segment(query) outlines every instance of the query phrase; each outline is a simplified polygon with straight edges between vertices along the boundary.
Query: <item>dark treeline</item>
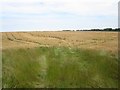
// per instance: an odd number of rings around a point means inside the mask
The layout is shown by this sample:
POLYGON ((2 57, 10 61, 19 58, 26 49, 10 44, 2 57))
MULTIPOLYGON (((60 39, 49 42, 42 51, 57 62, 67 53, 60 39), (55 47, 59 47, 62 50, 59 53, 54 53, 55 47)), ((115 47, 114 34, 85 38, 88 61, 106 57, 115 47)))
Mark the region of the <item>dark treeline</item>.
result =
POLYGON ((65 31, 120 31, 120 28, 116 28, 114 29, 110 28, 107 28, 103 29, 96 29, 84 30, 62 30, 65 31))

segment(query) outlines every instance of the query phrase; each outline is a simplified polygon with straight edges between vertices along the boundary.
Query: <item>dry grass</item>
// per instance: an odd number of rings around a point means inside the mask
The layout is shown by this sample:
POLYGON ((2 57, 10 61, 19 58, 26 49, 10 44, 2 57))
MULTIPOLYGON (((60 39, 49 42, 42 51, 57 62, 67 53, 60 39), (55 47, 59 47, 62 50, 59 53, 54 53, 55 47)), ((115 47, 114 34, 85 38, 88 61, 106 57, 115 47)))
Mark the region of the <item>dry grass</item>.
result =
POLYGON ((5 32, 7 33, 2 33, 2 43, 3 49, 14 48, 28 48, 44 46, 46 47, 57 46, 73 47, 78 48, 92 49, 101 50, 105 50, 111 52, 117 53, 118 47, 118 33, 116 32, 5 32))

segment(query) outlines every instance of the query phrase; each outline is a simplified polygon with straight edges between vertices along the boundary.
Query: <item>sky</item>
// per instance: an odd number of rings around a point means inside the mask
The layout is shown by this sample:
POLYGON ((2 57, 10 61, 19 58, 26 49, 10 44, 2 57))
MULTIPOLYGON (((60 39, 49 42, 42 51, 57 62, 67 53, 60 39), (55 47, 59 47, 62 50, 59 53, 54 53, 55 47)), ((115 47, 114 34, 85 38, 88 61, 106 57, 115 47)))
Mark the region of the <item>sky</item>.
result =
POLYGON ((85 29, 104 28, 117 28, 118 26, 118 1, 120 0, 0 0, 0 28, 1 26, 0 30, 1 32, 6 31, 37 31, 42 30, 40 31, 57 30, 69 29, 71 30, 76 29, 74 30, 81 29, 85 29))

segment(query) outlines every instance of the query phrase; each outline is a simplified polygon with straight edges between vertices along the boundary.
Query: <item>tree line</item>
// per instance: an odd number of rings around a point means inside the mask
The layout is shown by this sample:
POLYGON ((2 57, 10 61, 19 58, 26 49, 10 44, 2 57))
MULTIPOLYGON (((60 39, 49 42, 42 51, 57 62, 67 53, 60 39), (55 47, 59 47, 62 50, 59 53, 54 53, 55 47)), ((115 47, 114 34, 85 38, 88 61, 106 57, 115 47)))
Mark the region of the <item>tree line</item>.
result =
POLYGON ((96 29, 84 30, 61 30, 64 31, 120 31, 120 28, 116 28, 114 29, 110 28, 107 28, 103 29, 96 29))

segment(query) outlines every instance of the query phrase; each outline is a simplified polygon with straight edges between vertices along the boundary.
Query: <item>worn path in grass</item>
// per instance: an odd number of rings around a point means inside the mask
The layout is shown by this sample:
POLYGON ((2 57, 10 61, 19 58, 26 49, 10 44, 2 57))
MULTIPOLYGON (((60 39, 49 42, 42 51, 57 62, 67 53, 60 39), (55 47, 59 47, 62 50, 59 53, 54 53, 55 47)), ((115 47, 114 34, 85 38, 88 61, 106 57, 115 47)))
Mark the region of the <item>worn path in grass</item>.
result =
POLYGON ((40 47, 40 48, 20 49, 15 49, 3 50, 2 58, 3 62, 3 87, 7 88, 12 87, 16 87, 21 88, 19 87, 25 88, 23 87, 31 88, 35 88, 48 87, 52 88, 57 87, 64 87, 62 88, 69 87, 74 88, 78 87, 85 88, 104 88, 108 87, 109 88, 113 88, 118 87, 118 60, 119 59, 114 56, 110 56, 112 55, 108 52, 105 52, 92 50, 76 49, 61 47, 40 47))

